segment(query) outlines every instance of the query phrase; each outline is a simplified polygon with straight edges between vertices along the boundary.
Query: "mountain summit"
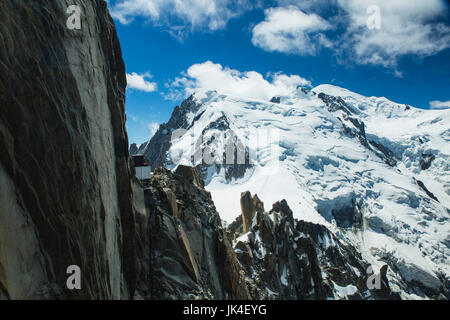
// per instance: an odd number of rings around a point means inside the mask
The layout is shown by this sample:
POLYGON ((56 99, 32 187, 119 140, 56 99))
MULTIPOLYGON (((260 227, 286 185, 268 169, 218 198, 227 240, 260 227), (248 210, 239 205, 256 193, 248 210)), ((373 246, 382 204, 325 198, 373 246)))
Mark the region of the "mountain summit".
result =
POLYGON ((401 283, 407 282, 417 289, 407 291, 406 295, 419 296, 424 288, 448 287, 450 242, 450 181, 449 168, 450 112, 446 110, 424 110, 376 97, 366 97, 333 85, 321 85, 312 89, 300 87, 289 96, 274 97, 269 101, 247 99, 214 91, 198 91, 175 109, 168 123, 162 125, 150 141, 142 145, 137 152, 145 155, 153 168, 163 166, 174 171, 180 164, 197 167, 222 219, 229 223, 240 216, 239 198, 242 192, 248 190, 258 195, 262 202, 270 204, 285 198, 296 219, 323 225, 355 246, 368 261, 377 266, 387 263, 390 267, 388 275, 398 286, 397 291, 404 291, 401 283))

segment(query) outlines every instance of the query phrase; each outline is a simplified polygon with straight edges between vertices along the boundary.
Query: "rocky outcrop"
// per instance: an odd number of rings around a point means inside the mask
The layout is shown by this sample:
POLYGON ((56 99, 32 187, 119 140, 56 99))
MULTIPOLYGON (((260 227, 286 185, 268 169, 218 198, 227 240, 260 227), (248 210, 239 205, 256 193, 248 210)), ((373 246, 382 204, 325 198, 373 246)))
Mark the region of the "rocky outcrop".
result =
POLYGON ((318 94, 318 98, 322 100, 325 104, 326 105, 329 112, 343 111, 348 116, 356 113, 356 110, 352 108, 347 104, 345 102, 341 97, 335 97, 321 92, 318 94))
MULTIPOLYGON (((234 238, 233 245, 237 256, 245 271, 246 277, 246 282, 253 299, 399 299, 398 295, 392 292, 386 277, 386 266, 382 268, 381 281, 381 287, 374 290, 369 289, 367 285, 369 264, 364 260, 358 250, 335 235, 324 226, 295 220, 287 202, 283 200, 274 204, 271 210, 266 213, 259 211, 254 215, 248 232, 235 232, 231 230, 246 230, 241 227, 244 215, 236 220, 229 228, 230 236, 234 238)), ((243 201, 250 203, 251 195, 247 192, 242 194, 243 201)))
POLYGON ((269 101, 273 103, 280 104, 281 102, 281 97, 271 97, 273 98, 269 101))
POLYGON ((429 190, 422 181, 418 180, 416 180, 416 182, 421 189, 432 199, 438 202, 439 202, 438 198, 431 192, 429 190))
POLYGON ((130 155, 137 155, 139 151, 139 149, 136 143, 132 143, 130 146, 129 153, 130 151, 130 155))
POLYGON ((331 96, 321 92, 318 94, 318 98, 324 102, 329 112, 333 112, 342 111, 342 117, 336 117, 341 122, 344 133, 352 137, 358 138, 362 146, 363 146, 374 153, 386 163, 392 167, 396 166, 397 160, 392 151, 381 143, 373 140, 368 140, 366 135, 365 124, 362 120, 358 119, 354 116, 359 114, 360 112, 348 104, 340 97, 331 96))
POLYGON ((424 170, 426 170, 430 168, 432 163, 436 158, 434 154, 422 154, 420 161, 419 161, 421 169, 424 170))
POLYGON ((126 80, 123 60, 113 21, 108 13, 106 3, 100 0, 72 0, 71 4, 81 7, 81 30, 70 30, 66 27, 67 7, 65 1, 50 1, 31 3, 26 0, 0 1, 0 103, 2 110, 0 114, 0 296, 11 299, 69 298, 74 299, 125 299, 133 296, 140 267, 139 260, 143 250, 138 231, 146 224, 145 207, 139 205, 139 193, 143 192, 134 186, 129 160, 124 108, 126 80), (67 267, 75 264, 81 268, 81 290, 70 290, 66 287, 67 267))
POLYGON ((144 264, 147 268, 142 275, 140 292, 140 296, 146 299, 251 299, 244 280, 243 272, 212 201, 210 193, 203 188, 203 182, 194 168, 180 166, 174 173, 162 168, 155 170, 149 187, 145 189, 145 200, 149 215, 147 238, 148 250, 148 257, 144 264), (175 215, 174 211, 175 205, 177 208, 175 215))
POLYGON ((243 228, 243 232, 246 233, 250 228, 254 217, 257 212, 261 213, 264 212, 264 206, 263 204, 256 195, 252 198, 250 192, 248 191, 241 194, 240 204, 241 208, 243 228))

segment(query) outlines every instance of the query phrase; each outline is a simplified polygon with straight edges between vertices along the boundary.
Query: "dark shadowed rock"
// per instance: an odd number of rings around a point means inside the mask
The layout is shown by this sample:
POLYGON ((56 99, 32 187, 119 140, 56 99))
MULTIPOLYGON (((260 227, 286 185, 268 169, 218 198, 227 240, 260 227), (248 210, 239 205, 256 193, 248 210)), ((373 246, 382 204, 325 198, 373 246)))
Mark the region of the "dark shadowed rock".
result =
POLYGON ((439 202, 438 198, 428 189, 422 181, 418 180, 416 180, 416 181, 418 185, 429 197, 438 202, 439 202))
POLYGON ((243 223, 243 233, 247 233, 249 229, 253 218, 255 213, 256 212, 253 204, 253 200, 249 191, 248 191, 241 194, 240 202, 242 219, 243 223))
POLYGON ((264 204, 260 200, 256 194, 252 197, 249 191, 241 193, 240 205, 241 207, 241 213, 243 225, 243 233, 246 233, 250 229, 252 221, 256 213, 264 213, 264 204))
POLYGON ((135 210, 133 173, 130 167, 124 110, 126 79, 124 64, 113 21, 108 13, 106 2, 98 0, 73 0, 70 4, 79 5, 83 11, 81 30, 70 30, 66 27, 67 7, 64 1, 11 1, 0 1, 0 38, 2 42, 0 53, 0 201, 0 294, 11 299, 74 298, 81 299, 116 299, 132 297, 140 267, 139 260, 142 247, 138 233, 145 219, 140 220, 145 211, 135 210), (66 287, 67 269, 71 264, 81 267, 82 290, 69 291, 66 287))
POLYGON ((243 272, 226 232, 222 227, 220 218, 211 199, 211 195, 202 187, 203 183, 194 168, 180 167, 175 173, 161 168, 155 170, 149 186, 145 191, 145 200, 149 215, 147 239, 149 255, 144 265, 148 266, 142 278, 143 282, 147 281, 148 285, 143 286, 144 290, 140 292, 140 296, 150 299, 251 299, 243 278, 243 272), (173 206, 167 199, 168 190, 174 193, 178 209, 178 215, 173 214, 173 206))
POLYGON ((195 168, 181 165, 179 165, 176 170, 175 173, 182 176, 187 180, 194 184, 196 186, 200 188, 204 188, 204 182, 202 178, 200 176, 198 172, 195 168))
POLYGON ((419 162, 422 170, 426 170, 430 168, 431 164, 435 159, 436 158, 435 155, 431 154, 422 154, 422 156, 419 162))
POLYGON ((273 98, 269 101, 272 103, 274 103, 279 104, 281 101, 281 97, 271 97, 273 98))

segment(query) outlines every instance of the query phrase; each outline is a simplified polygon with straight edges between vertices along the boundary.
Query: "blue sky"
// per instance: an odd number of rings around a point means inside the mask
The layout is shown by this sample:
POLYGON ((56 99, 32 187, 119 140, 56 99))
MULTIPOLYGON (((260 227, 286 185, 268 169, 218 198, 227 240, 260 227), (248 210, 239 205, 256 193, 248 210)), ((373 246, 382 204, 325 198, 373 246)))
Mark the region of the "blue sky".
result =
POLYGON ((262 98, 259 88, 271 93, 282 93, 297 84, 315 86, 326 83, 331 83, 368 96, 384 96, 391 100, 423 108, 448 108, 450 104, 449 78, 450 72, 450 37, 449 8, 444 1, 436 0, 397 1, 333 0, 300 1, 290 0, 258 1, 237 0, 109 0, 109 6, 116 23, 128 75, 127 104, 127 125, 130 142, 144 143, 159 124, 167 121, 173 109, 190 92, 198 88, 209 87, 230 93, 262 98))

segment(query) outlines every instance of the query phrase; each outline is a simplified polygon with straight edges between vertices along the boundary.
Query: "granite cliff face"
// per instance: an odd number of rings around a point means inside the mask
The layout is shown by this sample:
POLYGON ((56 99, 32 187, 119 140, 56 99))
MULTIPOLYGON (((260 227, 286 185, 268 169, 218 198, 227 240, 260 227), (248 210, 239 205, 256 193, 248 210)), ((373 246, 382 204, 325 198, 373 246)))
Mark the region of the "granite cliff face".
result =
POLYGON ((195 168, 180 166, 174 173, 162 168, 156 169, 150 183, 149 187, 145 189, 145 201, 149 216, 147 239, 148 254, 144 262, 145 270, 142 274, 140 292, 142 298, 151 299, 252 299, 245 284, 243 270, 235 254, 230 240, 212 201, 209 192, 204 189, 204 183, 195 168))
POLYGON ((81 30, 69 30, 66 26, 68 2, 62 1, 33 2, 18 0, 0 1, 0 268, 0 297, 10 299, 77 298, 90 299, 119 299, 132 297, 135 286, 140 246, 138 239, 138 220, 144 213, 134 203, 132 171, 129 160, 124 108, 126 80, 124 64, 113 21, 109 15, 105 1, 98 0, 74 0, 69 3, 81 7, 81 30), (67 269, 71 264, 81 267, 82 290, 70 290, 66 289, 67 269))

